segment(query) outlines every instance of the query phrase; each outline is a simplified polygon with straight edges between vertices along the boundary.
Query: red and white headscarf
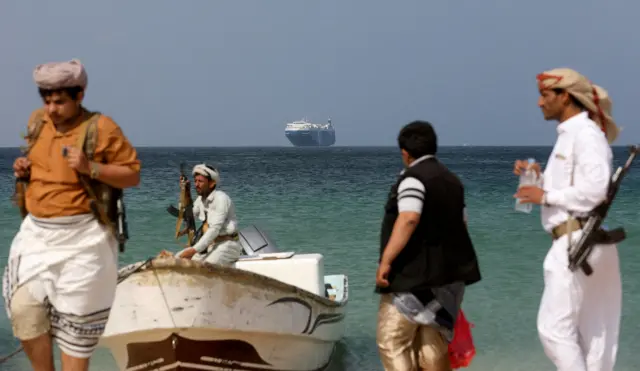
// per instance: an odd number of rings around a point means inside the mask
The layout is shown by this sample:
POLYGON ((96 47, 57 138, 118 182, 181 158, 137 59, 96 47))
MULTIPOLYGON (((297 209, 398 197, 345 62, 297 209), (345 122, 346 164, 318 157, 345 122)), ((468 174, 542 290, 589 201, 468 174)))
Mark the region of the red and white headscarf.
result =
POLYGON ((551 89, 561 89, 566 91, 582 104, 589 112, 590 118, 598 124, 606 135, 607 139, 610 144, 614 142, 618 136, 620 129, 615 122, 612 116, 612 102, 607 91, 603 88, 590 82, 587 78, 576 71, 568 68, 556 68, 537 75, 538 86, 540 90, 551 89))

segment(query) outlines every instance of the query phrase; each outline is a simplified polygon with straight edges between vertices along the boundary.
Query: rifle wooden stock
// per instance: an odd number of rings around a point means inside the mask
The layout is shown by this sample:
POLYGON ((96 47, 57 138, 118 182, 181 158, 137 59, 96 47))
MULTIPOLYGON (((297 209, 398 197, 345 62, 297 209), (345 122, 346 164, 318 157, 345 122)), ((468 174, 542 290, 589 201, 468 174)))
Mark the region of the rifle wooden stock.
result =
POLYGON ((181 179, 179 201, 177 211, 178 209, 175 231, 175 238, 177 239, 183 235, 187 234, 187 242, 186 246, 189 247, 195 243, 194 238, 196 234, 195 216, 192 211, 193 203, 191 196, 190 191, 187 187, 186 182, 187 178, 184 171, 184 163, 180 165, 181 179), (181 228, 184 222, 185 225, 184 229, 181 228))
POLYGON ((181 183, 180 188, 181 188, 179 197, 178 208, 178 213, 176 221, 175 232, 175 238, 178 239, 181 235, 181 227, 183 223, 184 213, 185 208, 184 205, 184 197, 183 195, 185 191, 184 190, 185 186, 181 183))
POLYGON ((14 194, 12 198, 13 203, 19 208, 20 214, 23 220, 27 216, 28 212, 26 208, 26 190, 28 183, 28 179, 17 178, 15 184, 15 189, 14 194))

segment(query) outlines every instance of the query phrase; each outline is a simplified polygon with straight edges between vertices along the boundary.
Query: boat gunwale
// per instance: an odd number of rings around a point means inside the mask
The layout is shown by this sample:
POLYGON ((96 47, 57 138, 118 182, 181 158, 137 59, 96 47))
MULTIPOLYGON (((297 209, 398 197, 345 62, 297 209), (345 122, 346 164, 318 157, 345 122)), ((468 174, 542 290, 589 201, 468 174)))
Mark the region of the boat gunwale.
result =
POLYGON ((267 276, 233 267, 226 266, 199 261, 169 257, 160 257, 152 260, 136 269, 125 278, 122 282, 135 275, 154 270, 158 271, 163 270, 194 274, 212 278, 217 277, 225 277, 241 283, 247 284, 247 277, 259 284, 304 297, 320 303, 328 307, 336 308, 345 307, 349 299, 348 290, 348 276, 344 274, 337 274, 344 277, 343 288, 343 300, 339 301, 331 300, 325 296, 321 296, 300 288, 267 276))

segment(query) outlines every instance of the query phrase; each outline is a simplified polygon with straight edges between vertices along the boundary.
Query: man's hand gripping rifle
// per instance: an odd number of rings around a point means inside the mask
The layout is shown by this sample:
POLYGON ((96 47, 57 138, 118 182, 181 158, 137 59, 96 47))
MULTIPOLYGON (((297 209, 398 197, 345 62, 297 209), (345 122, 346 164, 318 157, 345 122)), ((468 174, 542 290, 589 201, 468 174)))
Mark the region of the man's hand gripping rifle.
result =
POLYGON ((200 236, 201 232, 196 228, 195 217, 193 213, 193 205, 190 192, 187 186, 188 179, 185 172, 185 163, 180 163, 180 195, 178 209, 172 205, 167 206, 167 211, 172 215, 177 218, 176 225, 176 232, 175 237, 178 238, 183 235, 187 234, 188 237, 187 246, 192 246, 196 243, 200 236), (185 227, 183 230, 179 230, 184 221, 185 227))
POLYGON ((621 227, 608 231, 601 229, 601 224, 606 217, 620 186, 621 181, 629 170, 635 157, 640 151, 639 146, 630 146, 630 154, 624 166, 617 169, 610 181, 606 198, 603 202, 590 212, 586 222, 582 228, 583 233, 578 243, 574 246, 569 245, 569 270, 574 271, 580 267, 587 276, 592 274, 594 269, 586 262, 596 244, 612 244, 622 242, 626 237, 625 229, 621 227))

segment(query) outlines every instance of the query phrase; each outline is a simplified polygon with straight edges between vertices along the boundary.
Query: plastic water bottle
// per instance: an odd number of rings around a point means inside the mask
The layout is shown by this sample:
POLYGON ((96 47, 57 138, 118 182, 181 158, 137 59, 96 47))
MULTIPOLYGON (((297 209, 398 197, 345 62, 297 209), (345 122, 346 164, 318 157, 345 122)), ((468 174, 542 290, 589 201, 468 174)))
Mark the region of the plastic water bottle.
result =
MULTIPOLYGON (((522 173, 521 174, 518 188, 528 185, 537 185, 537 175, 535 171, 531 169, 532 165, 536 162, 534 158, 529 158, 527 170, 522 173)), ((520 199, 516 199, 515 210, 526 213, 531 213, 533 207, 533 203, 521 203, 520 199)))

